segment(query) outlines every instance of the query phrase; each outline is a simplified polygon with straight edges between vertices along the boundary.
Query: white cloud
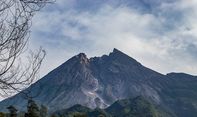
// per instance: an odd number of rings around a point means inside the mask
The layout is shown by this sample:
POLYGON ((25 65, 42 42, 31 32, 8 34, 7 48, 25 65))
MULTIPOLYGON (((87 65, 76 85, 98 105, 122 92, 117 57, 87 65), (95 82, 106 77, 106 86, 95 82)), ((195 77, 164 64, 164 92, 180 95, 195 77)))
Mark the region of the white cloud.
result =
MULTIPOLYGON (((172 71, 181 72, 185 72, 193 74, 197 74, 197 64, 195 61, 197 57, 194 52, 197 52, 197 23, 194 22, 197 16, 196 0, 186 1, 187 0, 183 0, 171 3, 164 3, 159 6, 149 13, 138 12, 137 10, 126 6, 117 7, 107 4, 93 12, 86 11, 78 11, 72 8, 65 10, 54 9, 49 12, 44 11, 36 16, 33 25, 33 47, 39 45, 43 45, 49 53, 42 71, 46 74, 50 70, 62 63, 67 59, 80 52, 84 52, 91 56, 96 56, 108 53, 115 47, 132 56, 146 66, 163 73, 167 73, 172 71), (43 40, 39 39, 43 37, 43 40)), ((61 9, 64 9, 63 1, 65 0, 61 0, 61 9)), ((72 6, 77 3, 69 1, 69 5, 72 6)))

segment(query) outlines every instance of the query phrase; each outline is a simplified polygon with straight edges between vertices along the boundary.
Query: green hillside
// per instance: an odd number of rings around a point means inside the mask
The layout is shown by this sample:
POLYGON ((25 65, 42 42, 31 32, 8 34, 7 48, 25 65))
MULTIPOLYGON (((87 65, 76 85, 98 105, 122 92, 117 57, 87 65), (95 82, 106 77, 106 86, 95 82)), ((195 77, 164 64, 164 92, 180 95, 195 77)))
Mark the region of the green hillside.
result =
POLYGON ((147 100, 141 96, 138 96, 138 97, 131 99, 125 99, 116 101, 116 102, 109 107, 105 109, 101 109, 97 108, 93 110, 86 107, 80 105, 76 105, 70 108, 58 111, 53 114, 57 116, 58 117, 173 117, 172 115, 166 112, 162 109, 151 103, 147 100))

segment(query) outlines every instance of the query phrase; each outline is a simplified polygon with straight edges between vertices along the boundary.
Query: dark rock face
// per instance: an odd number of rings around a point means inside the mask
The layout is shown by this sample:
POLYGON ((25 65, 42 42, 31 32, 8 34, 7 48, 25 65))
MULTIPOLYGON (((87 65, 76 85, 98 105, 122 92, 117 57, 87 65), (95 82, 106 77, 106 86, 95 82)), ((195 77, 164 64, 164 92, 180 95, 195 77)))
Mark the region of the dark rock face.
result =
MULTIPOLYGON (((31 90, 33 96, 39 93, 39 96, 35 100, 40 103, 44 104, 48 106, 50 111, 54 111, 70 107, 76 104, 80 104, 87 107, 92 108, 100 107, 101 108, 105 108, 107 107, 117 100, 135 97, 141 95, 145 97, 150 101, 165 108, 169 111, 176 114, 180 117, 188 116, 193 117, 197 117, 197 77, 185 74, 169 73, 171 74, 164 75, 145 67, 135 60, 127 55, 116 49, 114 49, 113 52, 108 55, 104 55, 101 57, 96 57, 88 59, 84 53, 80 53, 80 54, 73 57, 51 72, 31 86, 27 90, 31 90)), ((24 94, 20 93, 5 100, 0 103, 0 108, 2 109, 9 105, 14 104, 20 109, 24 109, 26 105, 27 101, 22 98, 24 94)))
POLYGON ((123 99, 129 97, 133 97, 139 95, 145 95, 149 97, 155 97, 157 103, 159 103, 159 97, 156 91, 154 90, 149 86, 144 83, 142 83, 152 77, 161 77, 162 75, 143 66, 135 60, 116 49, 114 49, 114 51, 107 56, 105 55, 101 57, 97 58, 90 59, 91 67, 92 72, 93 70, 93 75, 95 76, 99 83, 99 87, 97 91, 98 93, 108 105, 115 101, 113 100, 123 99))

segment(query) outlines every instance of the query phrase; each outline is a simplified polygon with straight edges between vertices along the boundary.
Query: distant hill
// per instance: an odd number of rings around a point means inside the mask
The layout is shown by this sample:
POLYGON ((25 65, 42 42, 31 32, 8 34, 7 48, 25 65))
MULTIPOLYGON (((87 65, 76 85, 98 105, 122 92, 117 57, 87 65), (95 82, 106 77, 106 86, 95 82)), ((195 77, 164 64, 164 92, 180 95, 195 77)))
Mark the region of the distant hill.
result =
MULTIPOLYGON (((87 107, 93 109, 97 107, 102 108, 106 108, 118 100, 132 98, 139 96, 143 96, 144 98, 158 107, 162 107, 165 111, 173 114, 178 117, 197 117, 197 77, 190 75, 182 73, 171 73, 164 75, 148 68, 139 63, 139 62, 120 51, 115 49, 108 55, 104 55, 101 57, 86 58, 88 57, 83 53, 81 53, 73 57, 52 71, 27 89, 24 91, 31 91, 31 95, 39 94, 35 99, 36 102, 43 104, 49 107, 49 111, 53 112, 79 104, 87 107)), ((0 103, 0 110, 5 110, 8 105, 12 105, 16 106, 20 110, 24 110, 28 101, 23 98, 25 96, 21 93, 18 94, 5 100, 0 103)))
POLYGON ((139 96, 133 99, 129 99, 119 100, 107 108, 105 109, 100 109, 98 108, 94 109, 90 109, 86 107, 80 105, 76 105, 70 108, 61 110, 54 113, 57 117, 68 117, 72 116, 76 114, 83 115, 89 117, 101 117, 99 116, 106 117, 173 117, 173 116, 161 109, 159 109, 153 104, 148 101, 141 96, 139 96))

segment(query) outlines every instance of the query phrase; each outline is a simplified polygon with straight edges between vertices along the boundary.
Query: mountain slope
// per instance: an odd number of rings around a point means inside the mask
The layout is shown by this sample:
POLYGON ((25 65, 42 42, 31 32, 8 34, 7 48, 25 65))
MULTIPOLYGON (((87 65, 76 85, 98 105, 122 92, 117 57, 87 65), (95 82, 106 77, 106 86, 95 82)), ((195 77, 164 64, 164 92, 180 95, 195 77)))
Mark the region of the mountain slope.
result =
MULTIPOLYGON (((31 90, 31 95, 35 95, 40 94, 34 99, 38 102, 48 106, 50 111, 52 112, 73 106, 73 105, 78 104, 92 108, 100 107, 101 108, 106 108, 117 100, 122 99, 132 98, 140 95, 144 97, 152 103, 156 105, 162 106, 167 111, 173 113, 179 117, 184 117, 189 115, 191 117, 197 117, 197 77, 185 74, 172 73, 164 75, 145 67, 135 60, 127 55, 116 49, 114 49, 113 52, 108 55, 104 55, 101 57, 96 57, 88 59, 84 53, 80 53, 80 54, 73 57, 51 72, 31 86, 27 90, 31 90)), ((11 104, 16 105, 20 109, 24 109, 27 101, 22 98, 23 94, 21 93, 5 100, 0 103, 0 108, 2 109, 11 104)))
POLYGON ((131 99, 118 100, 106 109, 99 109, 97 108, 93 110, 91 109, 86 109, 86 107, 80 105, 76 105, 70 108, 61 110, 54 113, 54 115, 59 116, 69 117, 71 115, 78 114, 85 115, 89 117, 98 117, 102 115, 102 116, 107 117, 173 117, 173 116, 165 112, 161 109, 155 108, 157 107, 153 104, 149 102, 141 96, 138 96, 138 97, 131 99))
POLYGON ((167 113, 163 110, 161 108, 157 108, 156 105, 153 104, 148 101, 143 97, 142 96, 138 96, 138 97, 131 99, 126 99, 117 101, 105 110, 109 113, 114 116, 121 117, 173 117, 173 116, 167 113))

